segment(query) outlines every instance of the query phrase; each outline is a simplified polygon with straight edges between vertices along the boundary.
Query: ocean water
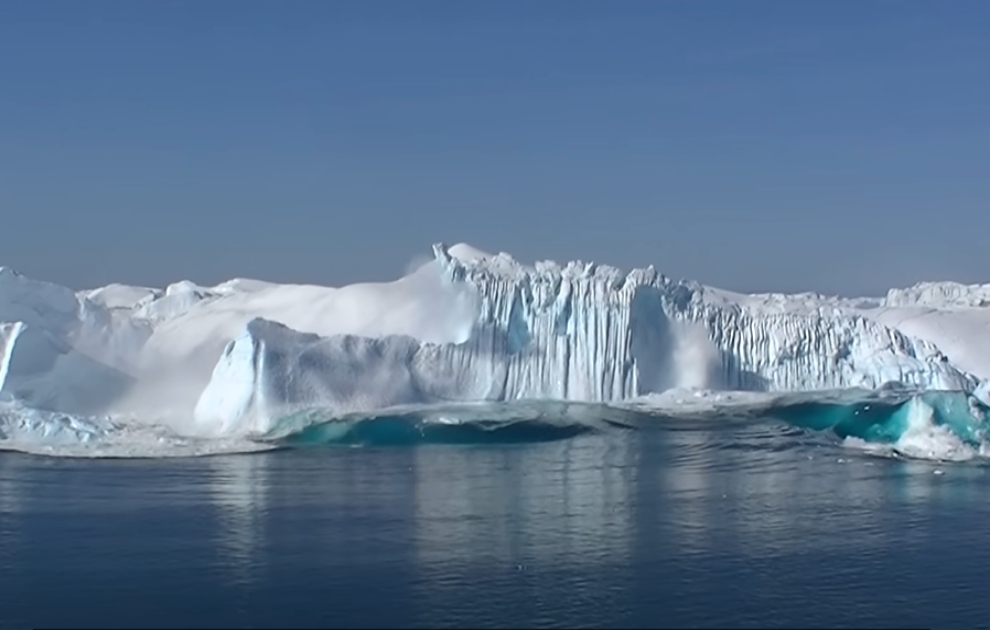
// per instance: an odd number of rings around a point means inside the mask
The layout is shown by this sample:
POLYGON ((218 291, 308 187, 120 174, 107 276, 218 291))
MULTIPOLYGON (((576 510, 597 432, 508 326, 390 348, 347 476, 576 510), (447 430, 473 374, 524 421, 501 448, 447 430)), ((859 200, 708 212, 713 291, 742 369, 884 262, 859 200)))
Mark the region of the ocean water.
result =
POLYGON ((980 459, 961 463, 911 460, 850 449, 838 435, 770 420, 722 418, 656 421, 630 427, 476 443, 307 446, 253 454, 171 459, 73 459, 0 452, 0 628, 63 627, 796 627, 912 627, 973 629, 990 626, 990 605, 983 589, 989 569, 990 470, 980 459))

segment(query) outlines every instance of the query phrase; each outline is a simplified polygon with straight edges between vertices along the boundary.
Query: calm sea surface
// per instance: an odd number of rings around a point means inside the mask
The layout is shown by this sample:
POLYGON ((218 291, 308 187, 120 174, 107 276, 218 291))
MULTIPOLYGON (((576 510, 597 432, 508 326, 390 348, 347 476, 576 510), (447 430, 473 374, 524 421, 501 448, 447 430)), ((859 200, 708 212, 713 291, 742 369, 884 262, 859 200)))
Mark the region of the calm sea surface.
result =
POLYGON ((990 544, 990 468, 971 464, 939 464, 876 458, 842 447, 825 437, 767 424, 723 423, 664 424, 649 430, 607 432, 545 443, 471 446, 322 447, 259 454, 174 460, 78 460, 0 454, 0 627, 379 627, 693 627, 917 627, 972 629, 990 627, 990 544))

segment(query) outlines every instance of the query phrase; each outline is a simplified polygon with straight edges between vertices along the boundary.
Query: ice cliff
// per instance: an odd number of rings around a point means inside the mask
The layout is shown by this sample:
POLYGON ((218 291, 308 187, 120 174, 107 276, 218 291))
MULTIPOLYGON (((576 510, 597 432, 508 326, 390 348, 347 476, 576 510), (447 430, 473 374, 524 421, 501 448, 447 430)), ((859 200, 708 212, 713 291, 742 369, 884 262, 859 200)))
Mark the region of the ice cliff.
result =
POLYGON ((0 400, 17 400, 31 406, 53 410, 86 413, 102 409, 126 389, 131 381, 123 363, 115 360, 114 352, 133 353, 147 338, 147 331, 126 321, 116 320, 109 312, 86 300, 79 300, 69 288, 29 279, 7 268, 0 268, 0 400))
POLYGON ((847 307, 808 295, 796 306, 777 296, 737 296, 689 282, 669 280, 650 267, 625 273, 613 267, 577 262, 562 266, 547 261, 528 268, 504 254, 456 256, 445 246, 436 245, 432 268, 450 293, 475 296, 466 339, 439 343, 413 334, 366 336, 342 334, 320 337, 262 319, 252 319, 225 348, 196 406, 195 417, 202 426, 221 431, 264 431, 275 416, 297 407, 326 406, 342 411, 365 410, 403 403, 538 398, 609 402, 680 387, 769 391, 875 388, 891 382, 924 389, 974 389, 981 379, 954 367, 932 342, 907 336, 847 307))

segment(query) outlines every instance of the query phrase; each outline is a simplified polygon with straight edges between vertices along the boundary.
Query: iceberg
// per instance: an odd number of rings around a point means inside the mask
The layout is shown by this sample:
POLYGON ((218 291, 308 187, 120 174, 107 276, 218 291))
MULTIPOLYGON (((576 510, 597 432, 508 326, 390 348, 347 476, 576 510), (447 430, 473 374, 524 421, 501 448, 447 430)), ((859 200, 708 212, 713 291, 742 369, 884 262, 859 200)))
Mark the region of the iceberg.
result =
POLYGON ((30 326, 22 322, 0 324, 0 400, 18 401, 31 407, 55 411, 86 414, 99 412, 128 389, 132 381, 131 377, 76 350, 44 329, 30 326))
POLYGON ((671 280, 650 268, 628 272, 592 263, 522 265, 506 254, 462 256, 441 244, 434 246, 434 261, 427 267, 451 296, 470 296, 473 310, 457 339, 437 342, 412 333, 370 337, 350 334, 320 336, 260 318, 251 320, 223 351, 196 406, 195 419, 201 428, 222 432, 266 432, 277 417, 309 407, 323 407, 346 413, 404 404, 545 399, 590 402, 616 402, 680 387, 777 392, 856 388, 875 389, 892 383, 924 390, 974 391, 982 379, 954 366, 934 343, 907 336, 835 301, 805 296, 795 305, 778 296, 737 296, 692 282, 671 280))
POLYGON ((116 322, 107 311, 85 300, 80 301, 70 289, 53 284, 31 280, 7 268, 0 268, 0 400, 17 400, 32 407, 69 413, 95 413, 123 394, 134 378, 121 368, 126 361, 119 361, 112 354, 124 348, 133 351, 147 339, 146 331, 125 321, 116 322))
POLYGON ((170 435, 224 437, 268 435, 285 417, 317 411, 321 418, 376 412, 411 405, 493 404, 555 401, 599 405, 632 404, 672 390, 775 393, 844 390, 956 391, 990 401, 990 336, 986 286, 930 283, 890 291, 885 297, 846 299, 809 293, 744 295, 664 276, 651 267, 628 271, 588 262, 522 264, 506 253, 490 254, 466 245, 436 245, 426 261, 395 281, 331 287, 271 283, 242 277, 209 287, 183 279, 162 289, 115 284, 78 292, 0 268, 0 401, 10 419, 28 414, 11 434, 98 441, 135 422, 169 424, 170 435))
POLYGON ((953 282, 925 282, 903 289, 891 289, 880 303, 861 311, 867 317, 912 337, 926 340, 934 344, 949 357, 952 363, 961 369, 984 378, 990 377, 990 335, 988 329, 990 306, 990 285, 965 285, 953 282))

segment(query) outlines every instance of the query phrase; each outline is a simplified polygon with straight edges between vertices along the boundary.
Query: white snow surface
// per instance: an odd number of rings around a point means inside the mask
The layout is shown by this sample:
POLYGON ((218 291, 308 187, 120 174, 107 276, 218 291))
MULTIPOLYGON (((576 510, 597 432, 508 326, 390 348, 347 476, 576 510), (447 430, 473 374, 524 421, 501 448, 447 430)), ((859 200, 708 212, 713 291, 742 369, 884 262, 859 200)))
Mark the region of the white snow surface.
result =
POLYGON ((975 284, 967 285, 955 282, 923 282, 907 288, 889 290, 884 302, 887 307, 910 307, 914 306, 939 308, 970 307, 985 307, 990 306, 990 284, 975 284))
POLYGON ((116 285, 78 292, 0 269, 0 397, 42 410, 70 413, 142 413, 192 433, 236 435, 266 431, 277 416, 302 407, 323 406, 342 413, 432 402, 552 399, 591 402, 617 402, 682 389, 780 392, 879 387, 892 381, 923 389, 977 389, 990 374, 989 286, 929 283, 889 292, 886 298, 841 299, 815 294, 744 295, 665 277, 651 268, 627 271, 585 262, 521 264, 505 253, 494 255, 462 244, 434 247, 433 257, 393 282, 355 284, 337 288, 236 279, 209 288, 184 280, 162 289, 116 285))
POLYGON ((158 289, 113 283, 104 287, 77 293, 78 300, 86 299, 99 306, 112 310, 118 309, 133 310, 138 303, 157 298, 162 295, 162 291, 158 289))

